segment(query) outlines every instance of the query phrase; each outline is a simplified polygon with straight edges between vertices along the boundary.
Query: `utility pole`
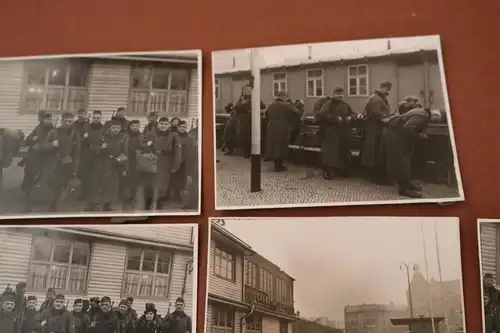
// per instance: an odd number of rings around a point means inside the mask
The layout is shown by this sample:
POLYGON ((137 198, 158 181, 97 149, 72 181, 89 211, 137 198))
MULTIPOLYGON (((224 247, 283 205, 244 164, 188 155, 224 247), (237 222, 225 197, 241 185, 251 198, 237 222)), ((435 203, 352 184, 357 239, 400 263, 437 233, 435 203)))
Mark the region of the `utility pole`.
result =
POLYGON ((410 316, 412 318, 414 318, 413 306, 411 289, 410 270, 410 269, 409 265, 405 262, 400 262, 400 269, 403 269, 403 266, 406 270, 407 275, 408 293, 408 300, 409 304, 410 316))
POLYGON ((250 62, 253 86, 251 104, 251 177, 250 192, 261 192, 261 112, 260 108, 261 104, 260 91, 260 62, 258 49, 251 49, 250 56, 250 62))

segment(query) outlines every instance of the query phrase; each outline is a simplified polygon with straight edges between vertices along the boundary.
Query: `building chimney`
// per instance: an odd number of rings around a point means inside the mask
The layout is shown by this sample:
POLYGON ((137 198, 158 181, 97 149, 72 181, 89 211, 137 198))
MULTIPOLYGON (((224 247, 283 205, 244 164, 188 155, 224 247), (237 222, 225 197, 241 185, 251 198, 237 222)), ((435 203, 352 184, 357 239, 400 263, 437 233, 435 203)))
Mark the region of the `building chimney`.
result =
POLYGON ((311 60, 312 58, 312 47, 310 44, 308 47, 308 60, 311 60))

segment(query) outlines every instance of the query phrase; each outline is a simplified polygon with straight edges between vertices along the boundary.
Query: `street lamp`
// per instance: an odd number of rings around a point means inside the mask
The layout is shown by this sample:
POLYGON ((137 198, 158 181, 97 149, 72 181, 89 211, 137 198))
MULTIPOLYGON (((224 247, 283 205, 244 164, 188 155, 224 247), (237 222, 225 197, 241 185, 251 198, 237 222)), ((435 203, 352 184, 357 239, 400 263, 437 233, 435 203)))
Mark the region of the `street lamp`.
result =
POLYGON ((407 276, 408 292, 409 301, 410 315, 411 318, 414 318, 413 310, 412 297, 411 289, 410 272, 410 268, 408 264, 404 262, 400 262, 400 270, 406 269, 407 276))

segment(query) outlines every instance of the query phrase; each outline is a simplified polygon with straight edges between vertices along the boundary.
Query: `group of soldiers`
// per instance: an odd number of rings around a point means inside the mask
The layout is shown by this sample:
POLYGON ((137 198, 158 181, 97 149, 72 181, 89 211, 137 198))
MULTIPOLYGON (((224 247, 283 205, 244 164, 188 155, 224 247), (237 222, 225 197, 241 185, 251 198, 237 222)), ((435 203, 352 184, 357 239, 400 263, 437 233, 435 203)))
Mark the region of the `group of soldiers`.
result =
POLYGON ((101 110, 94 110, 89 117, 87 110, 80 110, 75 114, 67 112, 62 114, 60 126, 55 128, 52 113, 39 111, 39 123, 24 141, 28 147, 27 154, 19 164, 24 170, 24 177, 21 188, 26 194, 26 211, 30 212, 36 204, 47 205, 50 212, 58 212, 62 202, 71 198, 86 202, 86 211, 108 211, 124 209, 155 210, 163 207, 171 201, 177 201, 186 209, 197 208, 198 147, 197 127, 190 129, 185 121, 178 118, 159 117, 155 112, 148 115, 148 123, 141 132, 140 120, 127 120, 125 108, 119 108, 110 120, 103 123, 101 110), (139 160, 139 154, 147 156, 146 161, 152 164, 145 170, 139 160), (116 204, 122 207, 112 207, 116 204))
POLYGON ((177 298, 175 305, 175 311, 167 313, 164 317, 157 313, 154 303, 146 303, 144 313, 140 316, 133 308, 134 299, 130 297, 120 300, 118 306, 108 297, 93 297, 88 300, 82 299, 77 299, 73 301, 72 311, 69 310, 69 303, 63 293, 57 293, 53 287, 47 290, 45 301, 38 307, 37 297, 33 295, 26 297, 26 283, 20 281, 14 291, 8 286, 0 297, 0 333, 7 333, 192 333, 192 325, 191 318, 184 311, 185 301, 181 298, 177 298))
MULTIPOLYGON (((441 110, 424 109, 416 97, 409 96, 399 104, 397 110, 391 110, 388 99, 393 84, 384 80, 367 101, 364 111, 357 114, 344 99, 344 88, 336 88, 331 96, 320 98, 314 105, 314 123, 319 126, 320 156, 324 178, 329 181, 337 176, 348 177, 352 167, 350 145, 353 128, 359 129, 362 140, 360 151, 361 164, 368 173, 371 180, 380 185, 388 186, 399 185, 399 195, 414 198, 422 197, 422 184, 412 181, 411 165, 413 150, 416 140, 428 138, 425 131, 429 123, 433 122, 437 123, 445 121, 445 112, 441 110)), ((292 143, 296 140, 303 122, 304 104, 300 101, 293 102, 285 92, 279 92, 274 100, 267 106, 261 103, 261 113, 267 124, 262 137, 264 152, 264 160, 273 161, 276 173, 288 170, 282 163, 287 157, 292 143)), ((244 152, 245 157, 250 157, 251 129, 251 107, 252 85, 245 86, 240 98, 234 105, 230 104, 225 109, 231 116, 225 126, 222 147, 228 155, 233 154, 234 148, 239 146, 244 152)))

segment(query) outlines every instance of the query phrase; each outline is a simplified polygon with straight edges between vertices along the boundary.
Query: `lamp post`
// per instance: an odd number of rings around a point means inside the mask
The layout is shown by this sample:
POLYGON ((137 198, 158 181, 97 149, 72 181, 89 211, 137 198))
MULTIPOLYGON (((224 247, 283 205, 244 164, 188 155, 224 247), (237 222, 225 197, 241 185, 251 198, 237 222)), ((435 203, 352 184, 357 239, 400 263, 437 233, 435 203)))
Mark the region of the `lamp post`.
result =
POLYGON ((408 292, 409 303, 410 313, 410 317, 413 318, 414 318, 413 308, 412 299, 411 287, 410 274, 410 268, 408 264, 404 262, 400 262, 400 270, 406 269, 407 276, 408 292))

